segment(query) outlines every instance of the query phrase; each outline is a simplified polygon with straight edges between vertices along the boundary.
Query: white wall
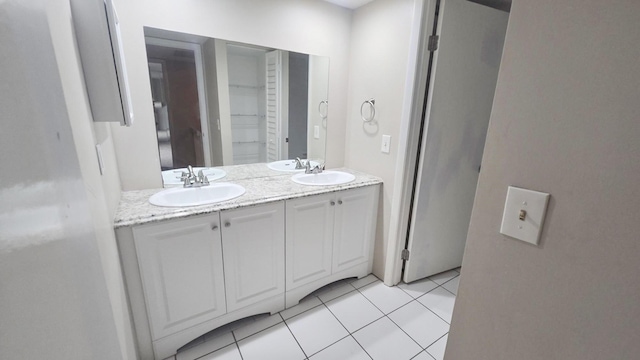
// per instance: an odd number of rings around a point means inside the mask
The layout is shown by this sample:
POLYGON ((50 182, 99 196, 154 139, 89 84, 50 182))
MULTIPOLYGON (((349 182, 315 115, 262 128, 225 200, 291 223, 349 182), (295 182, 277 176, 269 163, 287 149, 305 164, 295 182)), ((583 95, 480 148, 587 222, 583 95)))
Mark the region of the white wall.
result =
POLYGON ((134 125, 128 129, 113 125, 113 134, 123 190, 128 190, 161 187, 160 169, 151 99, 143 34, 143 26, 149 26, 275 48, 330 57, 329 101, 331 105, 329 115, 327 157, 327 167, 343 166, 345 137, 344 127, 347 99, 347 79, 351 16, 351 11, 322 1, 314 0, 276 0, 272 1, 226 0, 209 1, 189 0, 182 1, 164 0, 117 0, 115 4, 121 20, 125 53, 129 73, 135 119, 134 125))
MULTIPOLYGON (((309 79, 308 110, 307 119, 309 119, 307 131, 307 158, 316 160, 324 158, 324 152, 330 145, 327 141, 327 131, 326 127, 329 120, 322 117, 319 111, 319 105, 321 101, 325 101, 329 92, 329 77, 326 70, 331 68, 330 59, 325 57, 309 56, 309 79), (314 136, 314 126, 318 126, 320 130, 318 140, 314 136)), ((322 105, 323 114, 326 114, 327 109, 327 105, 322 105)))
POLYGON ((413 71, 412 66, 415 62, 415 45, 412 41, 412 34, 417 31, 420 13, 416 8, 421 4, 421 0, 377 0, 358 9, 354 12, 351 37, 351 55, 349 71, 349 87, 346 132, 345 166, 381 177, 384 181, 383 192, 380 201, 374 259, 374 273, 381 278, 384 274, 386 250, 389 241, 397 241, 396 236, 389 237, 389 220, 391 216, 391 200, 394 196, 394 185, 397 180, 395 172, 397 160, 398 142, 402 118, 406 112, 404 98, 413 94, 406 88, 413 80, 413 71), (360 107, 363 101, 373 97, 376 102, 376 117, 374 123, 364 124, 360 116, 360 107), (382 134, 391 136, 391 146, 389 155, 380 151, 382 134))
POLYGON ((640 353, 640 288, 637 283, 640 270, 640 229, 638 201, 640 197, 640 113, 638 102, 640 78, 640 1, 552 0, 534 1, 514 0, 512 7, 483 161, 462 268, 462 274, 445 359, 520 359, 635 359, 640 353), (540 245, 532 246, 498 234, 508 184, 551 193, 551 198, 540 245))
POLYGON ((114 318, 123 359, 134 359, 135 349, 133 342, 128 309, 113 226, 113 220, 120 198, 120 183, 109 123, 93 123, 74 37, 69 0, 49 0, 47 4, 50 29, 69 118, 83 183, 86 192, 89 208, 108 291, 109 299, 114 318), (101 145, 105 168, 102 176, 100 172, 95 147, 96 143, 101 145))
MULTIPOLYGON (((46 1, 5 0, 0 5, 0 16, 3 30, 0 34, 0 101, 2 128, 0 135, 0 228, 0 346, 2 359, 117 359, 123 356, 108 294, 109 289, 101 262, 103 246, 101 236, 107 231, 94 221, 95 211, 108 212, 107 200, 91 193, 78 160, 79 153, 73 141, 77 134, 71 131, 70 117, 79 117, 86 104, 81 85, 78 93, 66 92, 68 83, 78 79, 69 74, 77 64, 69 35, 70 20, 67 1, 57 1, 57 7, 46 1), (64 64, 58 71, 57 61, 71 60, 71 64, 64 64), (71 94, 79 105, 69 107, 71 94), (69 49, 71 58, 58 56, 69 49)), ((101 184, 96 184, 95 193, 102 193, 101 184)))

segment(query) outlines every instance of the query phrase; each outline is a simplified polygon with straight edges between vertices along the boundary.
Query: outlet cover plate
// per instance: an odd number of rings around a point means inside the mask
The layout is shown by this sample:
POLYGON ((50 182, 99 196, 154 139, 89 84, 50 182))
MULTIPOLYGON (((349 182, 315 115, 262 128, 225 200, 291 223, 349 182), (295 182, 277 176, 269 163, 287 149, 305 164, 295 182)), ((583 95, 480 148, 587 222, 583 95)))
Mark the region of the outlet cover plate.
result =
POLYGON ((382 141, 381 148, 381 152, 386 153, 390 153, 390 146, 391 136, 389 135, 382 135, 382 141))
POLYGON ((542 230, 547 207, 550 195, 546 193, 509 186, 508 189, 500 232, 505 235, 536 245, 539 243, 540 235, 542 230))

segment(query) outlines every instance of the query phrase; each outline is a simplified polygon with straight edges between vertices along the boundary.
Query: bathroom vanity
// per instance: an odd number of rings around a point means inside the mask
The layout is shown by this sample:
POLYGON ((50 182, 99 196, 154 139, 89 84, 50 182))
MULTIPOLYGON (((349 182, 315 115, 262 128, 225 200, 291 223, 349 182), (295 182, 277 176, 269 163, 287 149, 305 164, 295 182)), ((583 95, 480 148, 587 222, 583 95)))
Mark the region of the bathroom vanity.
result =
POLYGON ((304 296, 325 285, 340 279, 365 276, 371 273, 379 193, 382 181, 378 178, 346 169, 341 170, 355 175, 355 180, 345 184, 325 186, 310 186, 293 183, 290 174, 232 180, 246 189, 246 194, 228 201, 204 206, 180 208, 156 207, 148 203, 148 198, 159 190, 132 191, 123 193, 115 224, 118 243, 135 330, 139 353, 142 359, 165 359, 192 340, 222 325, 252 315, 277 312, 297 304, 304 296))

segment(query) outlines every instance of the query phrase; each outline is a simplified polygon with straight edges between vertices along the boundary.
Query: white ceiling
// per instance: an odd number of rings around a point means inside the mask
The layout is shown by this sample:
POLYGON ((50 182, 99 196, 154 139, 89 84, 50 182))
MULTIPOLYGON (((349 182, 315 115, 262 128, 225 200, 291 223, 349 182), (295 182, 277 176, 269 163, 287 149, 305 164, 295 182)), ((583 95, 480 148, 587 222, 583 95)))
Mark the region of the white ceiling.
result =
POLYGON ((361 6, 373 1, 374 0, 323 0, 349 9, 355 9, 361 6))

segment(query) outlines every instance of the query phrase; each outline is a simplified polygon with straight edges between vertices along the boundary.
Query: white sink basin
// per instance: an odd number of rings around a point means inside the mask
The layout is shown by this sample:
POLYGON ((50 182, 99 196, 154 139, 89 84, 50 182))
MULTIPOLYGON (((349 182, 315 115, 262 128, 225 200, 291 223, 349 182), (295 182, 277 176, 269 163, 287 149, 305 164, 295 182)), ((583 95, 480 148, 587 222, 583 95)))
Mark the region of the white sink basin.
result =
POLYGON ((230 183, 214 183, 207 186, 195 188, 172 188, 161 191, 153 195, 149 198, 149 202, 153 205, 167 207, 181 207, 203 205, 226 201, 240 196, 245 193, 245 188, 239 185, 230 183))
MULTIPOLYGON (((182 172, 187 172, 187 168, 179 168, 175 169, 162 171, 162 175, 163 181, 165 187, 173 185, 183 185, 183 181, 180 180, 182 172)), ((206 175, 209 181, 213 181, 222 178, 226 176, 226 172, 221 169, 210 167, 194 167, 193 170, 196 176, 201 169, 204 175, 206 175)))
MULTIPOLYGON (((306 170, 304 169, 295 169, 296 164, 295 160, 282 160, 278 161, 271 162, 267 164, 268 168, 278 171, 289 172, 298 172, 306 170)), ((311 167, 316 167, 319 163, 311 160, 311 167)), ((301 160, 306 164, 306 158, 301 160)))
POLYGON ((331 185, 337 185, 347 183, 353 181, 356 177, 352 174, 344 172, 328 170, 318 174, 308 174, 302 173, 293 175, 291 180, 299 184, 306 185, 326 186, 331 185))

